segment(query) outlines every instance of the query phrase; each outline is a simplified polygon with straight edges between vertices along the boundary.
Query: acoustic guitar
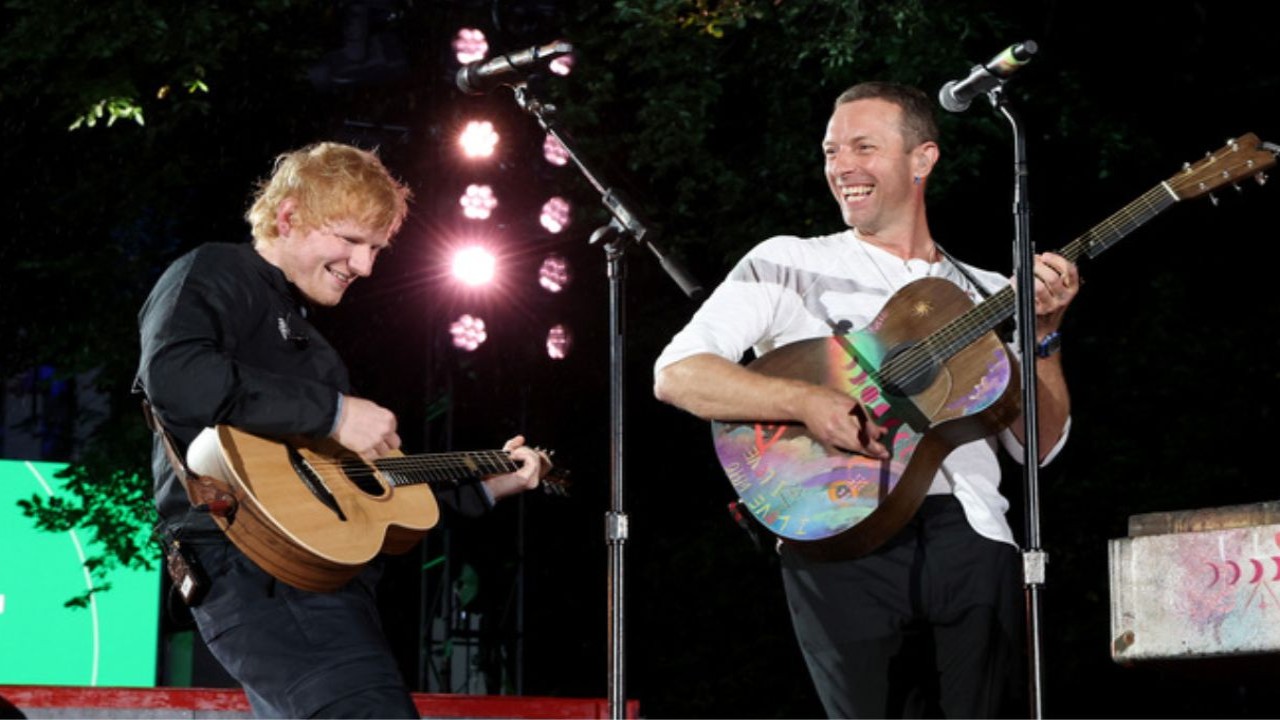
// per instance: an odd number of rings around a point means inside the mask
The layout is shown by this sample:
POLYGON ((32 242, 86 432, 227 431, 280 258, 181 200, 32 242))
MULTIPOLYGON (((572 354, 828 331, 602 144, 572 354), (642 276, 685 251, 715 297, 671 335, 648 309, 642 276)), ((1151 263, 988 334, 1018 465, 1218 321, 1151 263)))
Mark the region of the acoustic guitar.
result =
MULTIPOLYGON (((857 557, 873 550, 898 531, 919 508, 943 459, 957 446, 998 432, 1019 416, 1020 384, 1017 362, 994 331, 1015 314, 1014 287, 1007 286, 975 305, 959 287, 942 278, 915 280, 894 293, 868 327, 854 332, 792 343, 765 354, 747 366, 763 375, 801 380, 837 389, 855 398, 887 433, 881 439, 891 456, 883 460, 824 447, 798 422, 712 422, 712 434, 718 459, 742 504, 763 526, 809 557, 828 560, 857 557)), ((1280 148, 1247 134, 1156 186, 1060 250, 1058 254, 1071 261, 1096 256, 1177 201, 1197 197, 1255 175, 1273 166, 1280 148)))
MULTIPOLYGON (((204 505, 231 541, 255 563, 278 580, 308 591, 331 591, 346 583, 380 552, 398 554, 410 550, 438 521, 439 509, 430 485, 476 481, 487 476, 513 472, 520 466, 501 450, 410 455, 398 453, 368 463, 330 440, 315 443, 275 441, 222 425, 202 431, 187 450, 187 465, 198 477, 189 479, 187 489, 194 502, 204 505)), ((540 486, 552 494, 565 492, 565 472, 557 470, 542 479, 540 486)))

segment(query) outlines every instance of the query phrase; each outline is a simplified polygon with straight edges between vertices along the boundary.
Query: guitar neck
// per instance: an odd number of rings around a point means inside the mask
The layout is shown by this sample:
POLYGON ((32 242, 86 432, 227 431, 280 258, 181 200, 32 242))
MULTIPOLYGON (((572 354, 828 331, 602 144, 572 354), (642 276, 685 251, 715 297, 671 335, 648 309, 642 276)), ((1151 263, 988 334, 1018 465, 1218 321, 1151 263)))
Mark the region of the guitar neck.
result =
POLYGON ((505 451, 496 450, 457 452, 410 455, 377 459, 373 463, 394 487, 425 483, 457 483, 516 471, 519 467, 505 451))
MULTIPOLYGON (((1169 207, 1179 199, 1166 183, 1161 183, 1059 250, 1057 254, 1074 263, 1084 256, 1095 257, 1169 207)), ((931 356, 947 359, 1014 315, 1017 305, 1013 285, 1007 285, 919 343, 931 356)))

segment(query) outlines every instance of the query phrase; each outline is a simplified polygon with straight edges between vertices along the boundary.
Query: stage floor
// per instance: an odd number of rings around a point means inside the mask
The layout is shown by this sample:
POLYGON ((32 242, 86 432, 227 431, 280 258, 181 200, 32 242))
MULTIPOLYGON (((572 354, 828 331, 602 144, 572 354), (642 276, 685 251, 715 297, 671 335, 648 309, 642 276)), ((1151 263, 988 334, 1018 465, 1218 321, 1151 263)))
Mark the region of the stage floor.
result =
MULTIPOLYGON (((240 689, 164 688, 103 688, 58 686, 0 685, 0 698, 18 709, 21 715, 15 715, 0 703, 0 718, 19 717, 36 718, 252 718, 248 701, 240 689)), ((606 699, 433 694, 417 693, 413 698, 423 718, 609 718, 609 707, 606 699)), ((632 700, 627 703, 627 718, 638 718, 638 701, 632 700)))

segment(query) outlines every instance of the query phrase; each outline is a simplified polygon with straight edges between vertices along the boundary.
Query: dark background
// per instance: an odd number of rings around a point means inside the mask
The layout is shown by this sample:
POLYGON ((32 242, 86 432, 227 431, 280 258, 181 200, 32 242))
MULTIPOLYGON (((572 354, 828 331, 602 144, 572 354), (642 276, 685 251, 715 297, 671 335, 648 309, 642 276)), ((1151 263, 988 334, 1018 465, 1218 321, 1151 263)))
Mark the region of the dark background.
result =
MULTIPOLYGON (((640 41, 613 35, 635 18, 574 4, 454 3, 406 4, 395 29, 407 53, 406 74, 323 89, 285 76, 281 55, 296 45, 302 67, 342 41, 339 3, 243 51, 251 59, 214 70, 220 99, 173 131, 153 106, 145 141, 102 152, 105 132, 142 134, 131 126, 72 133, 44 118, 36 91, 6 95, 7 170, 28 185, 7 200, 5 332, 13 348, 58 336, 58 325, 96 308, 102 331, 63 345, 62 366, 132 366, 131 312, 164 263, 198 242, 244 238, 240 216, 250 185, 282 150, 327 137, 378 146, 389 165, 415 189, 415 212, 375 275, 319 321, 346 357, 361 393, 398 411, 409 450, 486 449, 521 431, 573 472, 570 497, 531 494, 466 527, 433 534, 421 550, 391 562, 382 592, 387 628, 412 684, 439 670, 421 656, 422 616, 479 614, 487 691, 582 697, 606 696, 608 578, 604 518, 610 507, 608 296, 603 252, 587 240, 603 219, 591 189, 571 167, 551 172, 538 160, 542 134, 505 89, 474 99, 452 90, 447 41, 456 22, 503 18, 505 51, 566 36, 582 50, 575 73, 551 89, 587 159, 633 195, 664 234, 660 241, 710 289, 748 247, 776 232, 819 234, 841 228, 823 182, 818 147, 832 97, 845 86, 874 76, 916 83, 930 93, 1015 40, 1035 38, 1042 50, 1007 90, 1027 129, 1032 234, 1040 250, 1060 247, 1175 172, 1244 132, 1280 140, 1274 107, 1280 82, 1269 21, 1244 2, 1173 2, 1147 7, 1049 2, 948 4, 947 15, 981 19, 953 33, 898 28, 906 58, 871 54, 840 70, 801 64, 770 75, 717 76, 716 125, 688 142, 719 153, 716 192, 699 193, 701 157, 673 152, 663 164, 640 156, 637 130, 657 106, 651 64, 665 59, 625 53, 640 41), (463 293, 440 275, 457 191, 483 173, 509 198, 492 224, 506 236, 503 292, 463 293), (490 112, 511 148, 487 171, 458 162, 450 143, 459 118, 490 112), (491 338, 480 351, 463 357, 448 346, 445 324, 460 311, 486 312, 491 338), (552 191, 578 202, 573 226, 554 238, 534 229, 528 214, 552 191), (550 249, 568 256, 576 273, 567 293, 553 298, 532 286, 537 264, 550 249), (553 362, 539 348, 548 317, 570 324, 577 342, 568 360, 553 362), (765 103, 782 103, 801 152, 771 136, 765 103), (171 176, 139 164, 162 151, 207 171, 171 176), (167 189, 143 214, 117 207, 149 185, 167 189), (774 212, 782 198, 800 198, 823 209, 803 216, 774 212), (21 273, 59 281, 56 291, 25 292, 21 273), (105 248, 124 248, 125 261, 91 262, 105 248), (464 566, 475 569, 476 585, 458 581, 464 566)), ((1041 473, 1042 545, 1049 557, 1043 619, 1045 714, 1069 717, 1264 717, 1276 715, 1275 666, 1267 656, 1120 667, 1110 660, 1107 540, 1125 536, 1130 515, 1274 500, 1270 444, 1276 430, 1280 304, 1275 299, 1275 188, 1248 183, 1215 206, 1203 199, 1179 203, 1081 271, 1086 284, 1068 317, 1063 351, 1075 423, 1066 451, 1041 473)), ((732 495, 712 453, 707 424, 651 399, 651 362, 695 309, 642 247, 626 254, 625 452, 627 693, 654 717, 820 716, 790 631, 773 552, 757 548, 724 510, 732 495)), ((957 257, 994 270, 1011 268, 1012 141, 1007 127, 982 99, 965 114, 943 117, 942 167, 960 168, 931 187, 930 216, 934 235, 957 257)), ((669 75, 692 84, 750 58, 748 50, 778 30, 758 17, 727 33, 715 67, 671 55, 669 75)), ((1010 463, 1004 485, 1021 533, 1021 470, 1010 463)), ((55 83, 59 68, 91 75, 69 58, 45 58, 37 69, 55 83)), ((50 362, 34 353, 6 355, 6 377, 29 361, 50 362)), ((26 11, 15 2, 5 17, 14 21, 26 11)))

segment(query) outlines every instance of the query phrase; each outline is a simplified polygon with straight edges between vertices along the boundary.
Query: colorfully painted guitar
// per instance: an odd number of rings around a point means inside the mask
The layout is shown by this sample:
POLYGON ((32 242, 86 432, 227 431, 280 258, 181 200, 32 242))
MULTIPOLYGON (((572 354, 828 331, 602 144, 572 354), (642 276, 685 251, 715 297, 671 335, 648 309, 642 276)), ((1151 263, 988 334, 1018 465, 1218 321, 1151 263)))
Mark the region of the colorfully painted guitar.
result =
MULTIPOLYGON (((857 399, 887 432, 882 441, 892 455, 887 461, 825 448, 800 423, 712 422, 713 438, 719 461, 744 505, 765 527, 807 555, 821 559, 853 558, 871 551, 899 530, 920 506, 942 461, 958 445, 996 433, 1019 415, 1020 383, 1016 362, 993 330, 1015 314, 1014 290, 1010 284, 976 305, 953 283, 939 278, 925 278, 908 284, 895 293, 868 327, 848 334, 797 342, 774 350, 753 361, 748 368, 766 375, 802 380, 837 389, 857 399)), ((1273 167, 1279 148, 1248 134, 1158 185, 1060 250, 1059 254, 1074 263, 1082 256, 1094 257, 1176 202, 1197 197, 1273 167)))
MULTIPOLYGON (((342 586, 379 552, 396 554, 408 551, 438 522, 439 510, 430 484, 462 482, 514 471, 519 467, 504 450, 411 455, 398 454, 366 463, 331 441, 310 445, 292 445, 256 436, 226 425, 204 430, 188 448, 187 464, 199 477, 188 480, 188 492, 198 504, 213 505, 211 515, 233 543, 265 571, 283 582, 305 590, 328 591, 342 586)), ((549 492, 564 492, 563 472, 543 478, 541 486, 549 492)))

